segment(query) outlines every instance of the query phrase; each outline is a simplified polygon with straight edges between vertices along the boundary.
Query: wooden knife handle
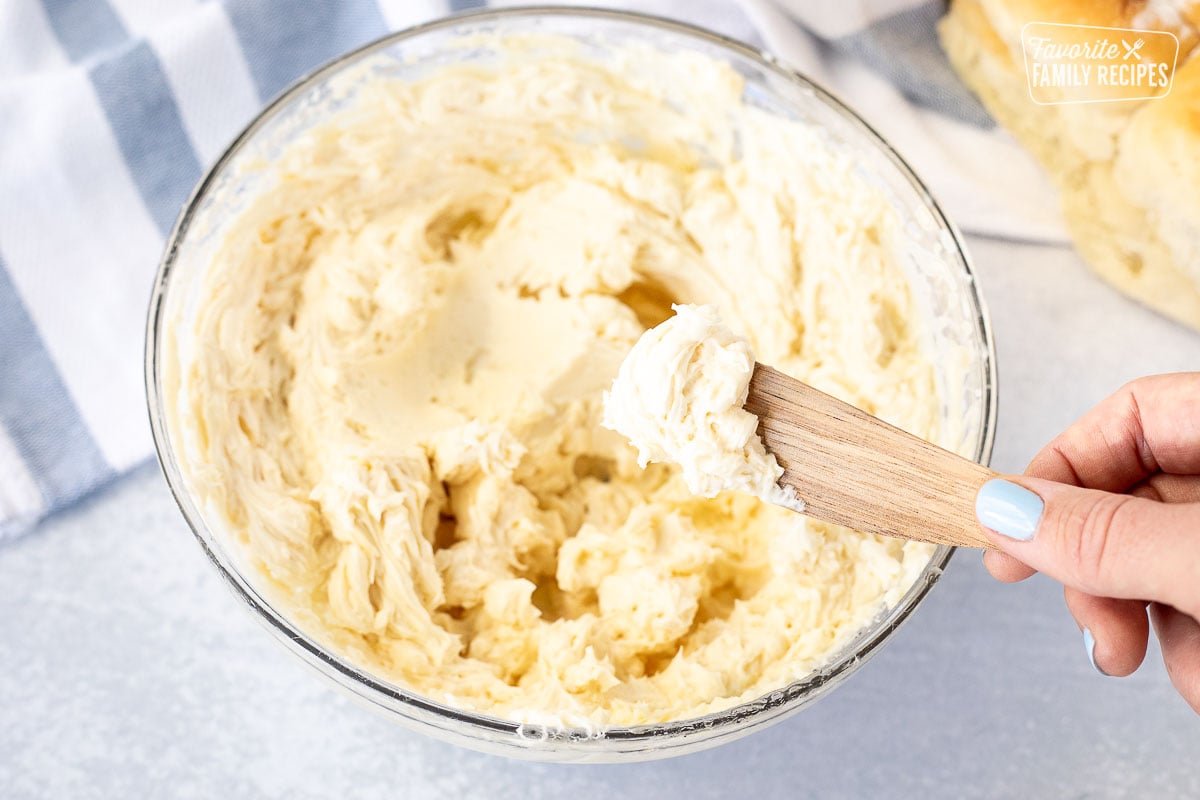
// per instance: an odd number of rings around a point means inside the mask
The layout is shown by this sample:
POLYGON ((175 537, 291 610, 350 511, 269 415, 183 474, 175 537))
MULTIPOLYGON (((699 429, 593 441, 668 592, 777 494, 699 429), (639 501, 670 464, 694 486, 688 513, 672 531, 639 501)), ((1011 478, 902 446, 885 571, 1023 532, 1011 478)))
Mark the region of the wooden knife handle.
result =
POLYGON ((993 470, 927 442, 765 365, 756 364, 745 408, 760 417, 759 434, 785 470, 779 484, 795 488, 808 516, 867 532, 947 545, 994 549, 977 522, 974 507, 978 487, 997 475, 993 470))

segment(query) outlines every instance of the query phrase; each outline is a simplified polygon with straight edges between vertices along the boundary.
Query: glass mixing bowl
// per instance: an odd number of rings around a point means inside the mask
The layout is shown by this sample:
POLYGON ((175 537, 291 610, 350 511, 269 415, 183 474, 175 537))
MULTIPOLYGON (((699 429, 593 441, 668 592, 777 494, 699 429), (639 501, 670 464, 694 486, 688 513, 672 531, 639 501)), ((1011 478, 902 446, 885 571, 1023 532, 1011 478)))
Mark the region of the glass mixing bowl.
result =
POLYGON ((894 607, 885 611, 815 673, 750 702, 703 717, 628 728, 562 729, 514 722, 450 708, 370 673, 324 647, 292 620, 213 517, 204 512, 179 463, 180 432, 164 399, 179 389, 179 370, 196 344, 188 338, 202 278, 229 225, 270 179, 270 162, 298 136, 353 101, 355 88, 369 81, 414 79, 451 62, 490 60, 488 37, 539 32, 578 40, 590 58, 602 58, 615 47, 646 46, 669 52, 691 51, 727 62, 745 79, 744 102, 814 126, 830 146, 853 154, 860 173, 883 192, 898 214, 904 234, 904 266, 921 310, 927 315, 927 345, 937 365, 943 420, 958 436, 958 451, 985 464, 991 455, 997 407, 995 354, 987 315, 959 236, 917 177, 883 139, 831 93, 744 44, 673 21, 606 10, 541 8, 490 11, 445 19, 390 35, 344 56, 304 78, 278 97, 241 133, 200 182, 172 231, 155 281, 147 323, 146 390, 156 449, 170 488, 206 554, 240 600, 294 653, 352 695, 415 729, 458 744, 505 755, 552 761, 633 761, 683 754, 735 739, 795 714, 839 685, 882 646, 923 600, 951 557, 953 548, 939 547, 917 581, 894 607))

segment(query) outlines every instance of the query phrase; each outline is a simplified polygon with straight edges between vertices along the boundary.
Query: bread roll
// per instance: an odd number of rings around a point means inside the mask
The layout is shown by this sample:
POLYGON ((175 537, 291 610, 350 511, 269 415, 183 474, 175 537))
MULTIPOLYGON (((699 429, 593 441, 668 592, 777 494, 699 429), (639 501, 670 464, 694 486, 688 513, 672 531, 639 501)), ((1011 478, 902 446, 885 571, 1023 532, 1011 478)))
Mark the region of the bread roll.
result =
POLYGON ((1010 130, 1044 165, 1060 189, 1064 215, 1079 252, 1095 271, 1123 292, 1194 328, 1200 329, 1200 56, 1200 0, 955 0, 940 25, 941 39, 953 66, 1001 124, 1010 130), (1173 87, 1166 96, 1145 100, 1039 106, 1030 98, 1020 37, 1023 26, 1032 21, 1169 31, 1177 36, 1181 45, 1173 87))

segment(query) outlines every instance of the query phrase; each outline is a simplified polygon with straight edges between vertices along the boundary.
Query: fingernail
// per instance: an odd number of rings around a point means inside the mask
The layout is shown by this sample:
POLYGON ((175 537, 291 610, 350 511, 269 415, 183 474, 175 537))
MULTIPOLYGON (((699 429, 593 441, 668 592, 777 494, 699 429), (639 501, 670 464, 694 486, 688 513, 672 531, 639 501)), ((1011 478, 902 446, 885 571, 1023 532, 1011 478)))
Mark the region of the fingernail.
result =
POLYGON ((993 479, 981 486, 976 499, 976 513, 981 524, 1009 538, 1020 540, 1028 540, 1033 538, 1045 505, 1038 495, 1023 487, 1003 479, 993 479))
POLYGON ((1096 641, 1090 629, 1084 627, 1083 632, 1083 640, 1090 664, 1096 671, 1102 675, 1108 675, 1097 666, 1095 659, 1095 651, 1096 641))

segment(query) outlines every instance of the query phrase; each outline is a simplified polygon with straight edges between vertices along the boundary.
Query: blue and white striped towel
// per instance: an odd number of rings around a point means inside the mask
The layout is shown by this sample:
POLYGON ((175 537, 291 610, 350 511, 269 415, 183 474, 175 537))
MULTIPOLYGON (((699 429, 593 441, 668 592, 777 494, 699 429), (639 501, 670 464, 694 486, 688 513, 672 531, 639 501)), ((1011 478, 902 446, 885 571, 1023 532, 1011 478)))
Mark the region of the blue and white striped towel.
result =
MULTIPOLYGON (((152 451, 142 392, 142 328, 150 284, 166 233, 203 170, 265 101, 317 64, 386 32, 445 14, 486 5, 479 0, 0 0, 0 540, 14 536, 148 458, 152 451)), ((606 4, 678 17, 738 38, 757 40, 849 99, 908 155, 965 228, 1010 236, 1061 237, 1036 171, 957 84, 936 47, 932 26, 943 5, 929 0, 843 0, 837 4, 781 0, 649 0, 606 4)))

